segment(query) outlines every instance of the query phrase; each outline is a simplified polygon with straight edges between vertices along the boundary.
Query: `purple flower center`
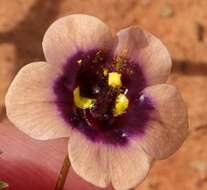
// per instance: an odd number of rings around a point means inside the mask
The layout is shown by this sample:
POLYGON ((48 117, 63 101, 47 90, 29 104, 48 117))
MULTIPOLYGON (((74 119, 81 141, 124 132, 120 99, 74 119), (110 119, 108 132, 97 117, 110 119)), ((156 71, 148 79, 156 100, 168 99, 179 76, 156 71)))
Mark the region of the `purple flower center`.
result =
POLYGON ((109 53, 97 50, 93 50, 88 52, 79 52, 69 59, 63 68, 63 74, 56 81, 54 85, 54 91, 57 97, 57 105, 65 121, 72 127, 82 133, 88 138, 93 141, 106 143, 116 145, 126 145, 130 138, 144 133, 146 124, 149 121, 151 113, 154 109, 153 105, 149 98, 144 96, 141 92, 144 87, 146 87, 146 81, 140 65, 122 57, 114 57, 109 53), (80 96, 83 97, 96 100, 94 104, 91 108, 82 109, 77 106, 74 101, 74 91, 78 86, 80 90, 80 96), (128 107, 125 112, 119 115, 115 116, 113 112, 116 103, 116 99, 119 94, 125 94, 129 101, 128 107), (108 73, 112 72, 121 73, 121 81, 122 85, 119 87, 113 87, 108 84, 108 73))

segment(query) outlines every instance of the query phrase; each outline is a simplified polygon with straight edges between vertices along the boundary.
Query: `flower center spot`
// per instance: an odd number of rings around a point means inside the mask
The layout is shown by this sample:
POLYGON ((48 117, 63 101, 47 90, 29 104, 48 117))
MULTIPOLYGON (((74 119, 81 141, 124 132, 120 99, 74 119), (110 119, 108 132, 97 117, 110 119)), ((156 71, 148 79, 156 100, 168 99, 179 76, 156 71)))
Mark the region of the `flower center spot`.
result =
POLYGON ((114 119, 114 117, 120 116, 126 112, 129 104, 129 101, 125 93, 128 90, 123 86, 122 79, 121 66, 123 63, 119 57, 119 63, 117 68, 117 59, 108 66, 103 62, 102 52, 98 51, 93 56, 89 55, 85 58, 81 58, 77 59, 76 63, 78 63, 80 69, 77 75, 76 86, 73 92, 73 100, 76 111, 76 113, 81 113, 81 117, 83 117, 87 122, 87 124, 93 127, 102 126, 107 127, 106 128, 110 126, 114 119), (113 68, 112 70, 111 65, 113 68))
POLYGON ((99 85, 98 85, 96 80, 94 84, 91 83, 87 88, 92 88, 93 93, 97 95, 96 98, 93 98, 81 96, 80 92, 80 88, 79 86, 74 89, 73 93, 74 99, 74 103, 77 108, 84 109, 89 109, 93 117, 97 118, 100 120, 106 120, 114 116, 115 117, 120 115, 126 112, 127 109, 129 104, 129 101, 126 95, 122 93, 120 88, 122 87, 121 74, 117 72, 112 72, 108 73, 108 70, 104 67, 102 72, 104 76, 106 79, 105 85, 106 86, 101 89, 99 85))
POLYGON ((57 105, 60 110, 64 120, 70 124, 69 126, 76 129, 93 141, 107 143, 115 145, 126 145, 130 137, 135 135, 143 133, 144 127, 149 117, 148 110, 151 109, 151 102, 148 106, 148 98, 144 98, 144 100, 137 101, 139 94, 145 85, 145 79, 141 69, 138 64, 132 62, 125 57, 114 55, 110 52, 106 52, 98 50, 91 50, 87 52, 79 51, 67 61, 63 68, 63 75, 57 78, 57 80, 54 85, 54 91, 57 96, 57 105))

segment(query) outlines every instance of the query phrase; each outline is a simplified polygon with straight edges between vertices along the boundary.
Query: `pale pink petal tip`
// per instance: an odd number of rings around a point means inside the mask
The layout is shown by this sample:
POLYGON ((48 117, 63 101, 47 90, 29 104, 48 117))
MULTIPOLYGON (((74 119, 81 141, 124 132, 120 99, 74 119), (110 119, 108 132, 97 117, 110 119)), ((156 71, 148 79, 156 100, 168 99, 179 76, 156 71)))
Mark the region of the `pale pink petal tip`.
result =
POLYGON ((55 97, 52 91, 52 86, 54 81, 57 74, 57 70, 51 67, 48 63, 42 62, 35 62, 25 66, 19 71, 8 90, 5 101, 7 114, 8 118, 15 124, 15 126, 24 132, 28 135, 36 139, 43 140, 52 139, 69 136, 70 128, 64 121, 61 117, 55 103, 55 97))
POLYGON ((154 114, 152 115, 152 119, 146 127, 146 132, 141 141, 141 145, 146 152, 151 156, 156 159, 163 159, 168 157, 180 148, 186 138, 188 134, 188 121, 187 110, 182 98, 180 94, 177 89, 173 86, 166 84, 160 84, 162 85, 157 85, 146 88, 143 92, 144 96, 149 97, 153 100, 156 109, 154 114))
POLYGON ((72 135, 69 141, 68 152, 69 150, 69 156, 71 163, 72 166, 75 172, 84 179, 89 182, 99 187, 100 187, 104 188, 108 186, 110 182, 108 171, 107 148, 107 146, 103 144, 95 143, 91 142, 78 132, 77 131, 73 131, 72 135))
POLYGON ((89 182, 98 187, 105 188, 112 184, 115 190, 126 190, 134 187, 142 182, 148 173, 152 162, 152 158, 143 151, 141 147, 137 146, 136 142, 132 142, 126 147, 112 146, 100 143, 94 143, 89 140, 77 131, 73 131, 72 135, 69 142, 69 157, 73 168, 76 173, 84 179, 89 182))
POLYGON ((102 22, 102 21, 95 17, 81 14, 73 14, 68 16, 61 18, 54 22, 49 28, 45 34, 43 41, 43 50, 46 58, 48 62, 58 64, 64 64, 67 60, 69 58, 79 51, 87 51, 93 49, 109 50, 113 46, 114 40, 110 31, 109 27, 102 22))
POLYGON ((131 141, 130 145, 129 146, 124 148, 123 147, 117 148, 119 147, 113 147, 109 148, 109 154, 108 152, 109 160, 110 177, 113 187, 117 190, 127 190, 135 188, 138 185, 143 182, 143 181, 147 175, 151 166, 152 160, 152 158, 143 151, 142 148, 137 145, 136 142, 131 141))
POLYGON ((120 30, 117 35, 118 37, 118 45, 115 52, 117 55, 121 55, 125 57, 127 57, 132 61, 136 62, 142 68, 147 80, 147 85, 152 85, 166 82, 171 70, 172 64, 171 58, 167 49, 163 43, 156 37, 150 33, 145 31, 138 27, 131 27, 120 30))

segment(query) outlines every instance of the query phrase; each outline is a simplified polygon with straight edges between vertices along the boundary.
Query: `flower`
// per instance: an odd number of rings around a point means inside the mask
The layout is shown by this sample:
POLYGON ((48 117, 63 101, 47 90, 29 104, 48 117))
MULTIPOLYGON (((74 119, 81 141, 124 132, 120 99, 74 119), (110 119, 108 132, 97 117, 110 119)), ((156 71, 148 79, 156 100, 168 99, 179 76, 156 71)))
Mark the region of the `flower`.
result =
POLYGON ((47 62, 37 62, 29 64, 21 69, 10 86, 6 98, 7 116, 21 130, 33 138, 41 140, 54 139, 64 137, 69 137, 68 151, 71 164, 76 173, 89 182, 100 187, 106 187, 111 183, 115 189, 121 190, 129 189, 142 182, 146 176, 154 159, 163 159, 168 157, 180 147, 187 135, 188 131, 187 112, 181 96, 175 87, 165 83, 171 70, 171 59, 167 50, 160 40, 149 33, 137 27, 131 27, 120 30, 116 36, 112 36, 109 28, 101 21, 95 17, 79 14, 75 14, 59 19, 50 26, 43 39, 43 49, 47 62))

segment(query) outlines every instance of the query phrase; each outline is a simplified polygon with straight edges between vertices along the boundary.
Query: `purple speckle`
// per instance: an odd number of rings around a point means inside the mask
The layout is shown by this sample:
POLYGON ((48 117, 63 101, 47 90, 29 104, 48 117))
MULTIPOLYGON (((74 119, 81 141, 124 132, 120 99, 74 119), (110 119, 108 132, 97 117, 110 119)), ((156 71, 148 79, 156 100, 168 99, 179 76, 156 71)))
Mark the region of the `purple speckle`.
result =
POLYGON ((151 113, 154 109, 153 105, 150 99, 144 96, 141 92, 146 86, 146 81, 143 72, 139 65, 123 58, 123 61, 118 71, 117 70, 116 59, 108 52, 104 52, 97 50, 93 50, 88 52, 79 52, 69 59, 63 68, 63 74, 56 81, 54 85, 54 91, 57 97, 57 104, 62 116, 67 123, 75 129, 82 133, 92 141, 105 143, 115 145, 126 145, 131 137, 140 135, 144 133, 146 124, 150 119, 151 113), (90 109, 82 109, 75 107, 73 99, 73 90, 79 85, 81 96, 97 99, 95 105, 90 109), (114 117, 112 111, 115 104, 115 99, 120 92, 124 93, 129 100, 129 106, 124 114, 114 117), (107 85, 107 76, 104 75, 103 68, 106 68, 109 72, 113 72, 113 71, 121 73, 122 77, 121 79, 123 84, 121 89, 115 89, 107 85), (80 65, 77 60, 82 60, 80 65))

